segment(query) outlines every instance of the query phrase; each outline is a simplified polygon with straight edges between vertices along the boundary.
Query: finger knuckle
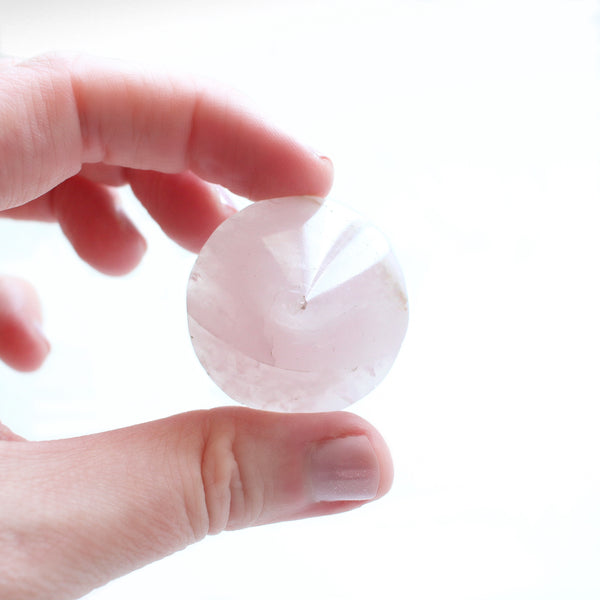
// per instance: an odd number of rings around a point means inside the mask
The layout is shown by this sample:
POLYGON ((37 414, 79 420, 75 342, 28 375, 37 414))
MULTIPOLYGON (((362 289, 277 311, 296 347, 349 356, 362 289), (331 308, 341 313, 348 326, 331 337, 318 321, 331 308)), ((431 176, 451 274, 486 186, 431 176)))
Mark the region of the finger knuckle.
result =
POLYGON ((196 455, 197 485, 186 494, 186 510, 191 527, 197 539, 207 534, 215 534, 228 529, 238 529, 252 525, 258 521, 262 512, 264 495, 262 487, 260 473, 256 471, 246 444, 240 441, 236 426, 235 420, 223 418, 221 414, 215 414, 204 420, 204 434, 196 455))

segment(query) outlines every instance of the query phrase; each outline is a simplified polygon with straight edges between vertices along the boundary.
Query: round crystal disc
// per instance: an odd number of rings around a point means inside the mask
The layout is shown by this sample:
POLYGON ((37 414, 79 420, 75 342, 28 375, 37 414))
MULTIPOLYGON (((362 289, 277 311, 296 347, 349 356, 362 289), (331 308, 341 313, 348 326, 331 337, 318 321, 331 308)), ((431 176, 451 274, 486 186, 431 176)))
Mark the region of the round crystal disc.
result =
POLYGON ((306 196, 266 200, 251 204, 222 223, 203 246, 191 273, 186 294, 190 334, 196 354, 209 375, 222 390, 236 401, 260 409, 304 412, 342 409, 369 393, 387 374, 398 352, 407 328, 408 312, 404 280, 398 263, 387 240, 382 233, 352 211, 336 203, 306 196))

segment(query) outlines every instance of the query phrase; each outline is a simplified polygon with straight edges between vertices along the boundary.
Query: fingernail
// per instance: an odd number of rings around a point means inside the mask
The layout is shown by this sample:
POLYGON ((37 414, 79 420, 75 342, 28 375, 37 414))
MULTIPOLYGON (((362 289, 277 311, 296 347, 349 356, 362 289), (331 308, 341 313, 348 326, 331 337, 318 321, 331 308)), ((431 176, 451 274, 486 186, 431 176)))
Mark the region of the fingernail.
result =
POLYGON ((227 208, 232 214, 239 211, 247 205, 240 199, 237 199, 225 188, 221 186, 217 186, 217 191, 221 202, 223 206, 227 208))
POLYGON ((136 239, 135 243, 136 243, 138 250, 138 255, 140 261, 142 257, 146 252, 148 248, 148 244, 145 238, 136 229, 135 231, 136 239))
POLYGON ((140 259, 143 254, 147 251, 148 245, 146 240, 142 234, 139 231, 123 207, 120 203, 116 208, 116 213, 118 221, 118 225, 121 233, 124 236, 135 238, 135 245, 137 246, 140 259))
POLYGON ((314 449, 311 457, 310 472, 313 501, 355 501, 372 499, 376 496, 379 485, 379 466, 376 454, 366 436, 353 436, 320 442, 314 449))
POLYGON ((333 178, 334 174, 334 167, 333 162, 328 156, 320 154, 317 153, 317 155, 320 160, 321 164, 325 166, 325 167, 329 172, 329 177, 333 178))
POLYGON ((45 354, 48 354, 51 348, 50 343, 43 330, 41 323, 36 321, 32 323, 34 331, 36 332, 38 340, 44 345, 45 349, 45 354))
POLYGON ((309 144, 305 144, 306 149, 308 149, 313 155, 322 160, 332 163, 331 159, 325 154, 321 152, 316 148, 313 146, 309 144))
POLYGON ((332 159, 330 158, 326 155, 314 150, 312 150, 313 154, 317 157, 322 164, 326 165, 326 167, 329 171, 333 172, 334 168, 332 159))

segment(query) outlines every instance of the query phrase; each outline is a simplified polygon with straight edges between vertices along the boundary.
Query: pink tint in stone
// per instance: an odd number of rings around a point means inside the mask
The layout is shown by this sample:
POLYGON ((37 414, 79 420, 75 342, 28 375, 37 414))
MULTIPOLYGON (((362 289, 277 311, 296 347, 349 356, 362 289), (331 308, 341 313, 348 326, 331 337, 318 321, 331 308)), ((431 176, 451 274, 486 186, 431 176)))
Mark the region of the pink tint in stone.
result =
POLYGON ((195 352, 209 375, 220 388, 234 400, 252 407, 269 410, 307 412, 343 409, 372 391, 389 371, 400 348, 408 323, 407 297, 402 272, 389 244, 384 235, 352 211, 339 204, 310 197, 292 197, 255 202, 229 218, 218 227, 203 247, 190 275, 187 296, 189 327, 195 352))

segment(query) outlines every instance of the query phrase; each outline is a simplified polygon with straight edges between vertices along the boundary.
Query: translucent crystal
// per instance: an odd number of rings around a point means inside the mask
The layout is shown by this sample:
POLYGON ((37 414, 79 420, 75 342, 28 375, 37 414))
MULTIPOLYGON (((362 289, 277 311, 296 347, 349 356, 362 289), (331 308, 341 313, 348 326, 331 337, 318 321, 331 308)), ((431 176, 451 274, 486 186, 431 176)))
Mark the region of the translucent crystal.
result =
POLYGON ((320 411, 342 409, 369 393, 387 374, 398 352, 407 328, 408 314, 406 292, 401 270, 386 238, 357 214, 339 204, 310 197, 291 197, 253 203, 221 224, 204 245, 190 275, 187 300, 190 333, 195 351, 208 374, 220 388, 236 401, 261 409, 288 411, 320 411))

